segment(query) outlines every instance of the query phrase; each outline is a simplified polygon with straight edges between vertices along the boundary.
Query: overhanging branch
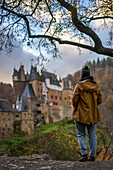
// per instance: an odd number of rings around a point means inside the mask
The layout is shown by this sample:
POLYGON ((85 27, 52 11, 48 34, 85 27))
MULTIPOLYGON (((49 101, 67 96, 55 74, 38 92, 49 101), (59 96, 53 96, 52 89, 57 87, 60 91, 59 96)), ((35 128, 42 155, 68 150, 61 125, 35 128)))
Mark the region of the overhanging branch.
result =
POLYGON ((90 18, 90 20, 89 21, 102 19, 113 19, 113 17, 111 16, 104 16, 102 17, 94 17, 90 18))
POLYGON ((29 38, 48 38, 49 40, 53 40, 58 42, 60 44, 66 44, 80 47, 86 49, 90 50, 99 54, 107 55, 113 57, 113 51, 112 49, 103 47, 103 46, 100 39, 99 38, 95 32, 90 28, 86 26, 79 20, 78 19, 77 12, 76 8, 72 6, 63 0, 58 0, 58 1, 61 5, 62 6, 69 10, 70 11, 72 15, 72 19, 73 23, 78 29, 80 31, 91 37, 95 43, 95 47, 94 47, 87 45, 71 41, 63 40, 62 40, 59 38, 53 36, 47 35, 32 35, 30 31, 30 28, 28 19, 25 15, 16 13, 16 12, 12 10, 7 8, 6 8, 3 4, 1 8, 21 18, 25 21, 27 28, 27 30, 29 38))

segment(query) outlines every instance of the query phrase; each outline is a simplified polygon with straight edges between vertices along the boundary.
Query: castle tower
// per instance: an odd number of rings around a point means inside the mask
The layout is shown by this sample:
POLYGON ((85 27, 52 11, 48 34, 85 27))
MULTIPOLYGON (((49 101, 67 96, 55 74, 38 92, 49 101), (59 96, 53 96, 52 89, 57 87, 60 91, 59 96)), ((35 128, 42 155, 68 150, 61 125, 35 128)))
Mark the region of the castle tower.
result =
POLYGON ((72 107, 72 103, 71 103, 73 91, 72 86, 72 81, 67 78, 63 78, 62 81, 62 86, 63 90, 62 95, 63 106, 67 108, 71 107, 70 108, 72 107))
POLYGON ((14 68, 13 74, 12 77, 13 81, 18 81, 18 71, 14 68))
POLYGON ((21 81, 25 81, 25 74, 24 69, 24 65, 21 65, 20 70, 19 68, 19 73, 20 79, 21 81))
POLYGON ((26 78, 25 80, 26 75, 25 77, 24 67, 25 66, 21 65, 19 71, 17 71, 14 67, 13 77, 12 75, 13 83, 13 108, 16 108, 16 101, 18 94, 20 96, 25 87, 27 83, 26 78))

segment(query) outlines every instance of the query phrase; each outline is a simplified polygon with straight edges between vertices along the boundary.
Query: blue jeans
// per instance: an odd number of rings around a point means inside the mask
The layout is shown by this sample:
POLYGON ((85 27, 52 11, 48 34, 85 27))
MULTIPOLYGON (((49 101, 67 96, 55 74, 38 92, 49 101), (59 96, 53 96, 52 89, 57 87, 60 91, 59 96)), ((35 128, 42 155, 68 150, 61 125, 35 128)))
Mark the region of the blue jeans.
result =
POLYGON ((96 157, 97 140, 96 135, 96 123, 94 124, 85 124, 80 122, 76 122, 76 126, 77 130, 78 142, 83 156, 84 155, 88 154, 88 153, 86 141, 86 128, 87 126, 88 136, 89 142, 90 156, 95 157, 96 157))

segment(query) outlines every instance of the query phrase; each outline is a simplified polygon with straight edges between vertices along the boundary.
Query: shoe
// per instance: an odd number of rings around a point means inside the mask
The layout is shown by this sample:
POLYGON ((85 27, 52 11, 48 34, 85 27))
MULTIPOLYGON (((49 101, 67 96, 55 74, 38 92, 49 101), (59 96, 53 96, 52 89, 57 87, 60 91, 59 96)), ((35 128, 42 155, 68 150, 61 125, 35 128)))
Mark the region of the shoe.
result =
POLYGON ((88 159, 87 160, 87 155, 83 155, 83 157, 78 161, 82 162, 86 162, 88 159))
POLYGON ((89 156, 91 157, 87 160, 90 161, 95 161, 95 157, 89 156))

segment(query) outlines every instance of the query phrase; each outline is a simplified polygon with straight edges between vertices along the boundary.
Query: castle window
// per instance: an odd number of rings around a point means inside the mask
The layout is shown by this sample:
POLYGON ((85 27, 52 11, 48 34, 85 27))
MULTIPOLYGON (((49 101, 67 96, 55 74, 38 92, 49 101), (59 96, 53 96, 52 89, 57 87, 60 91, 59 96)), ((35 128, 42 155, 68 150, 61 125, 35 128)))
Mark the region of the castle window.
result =
POLYGON ((53 99, 53 95, 51 95, 51 99, 53 99))
POLYGON ((61 96, 60 99, 61 100, 62 100, 61 96))
POLYGON ((5 126, 7 127, 7 123, 5 126))
POLYGON ((72 99, 70 98, 72 97, 68 96, 69 99, 72 99))
POLYGON ((8 119, 9 121, 11 120, 9 119, 8 119))
POLYGON ((57 96, 55 96, 55 99, 57 99, 57 96))
POLYGON ((19 115, 16 115, 16 117, 19 117, 19 115))
POLYGON ((23 115, 26 116, 26 114, 23 115))
POLYGON ((66 100, 66 96, 64 99, 66 100))
POLYGON ((58 105, 58 103, 57 102, 53 102, 53 105, 58 105))

